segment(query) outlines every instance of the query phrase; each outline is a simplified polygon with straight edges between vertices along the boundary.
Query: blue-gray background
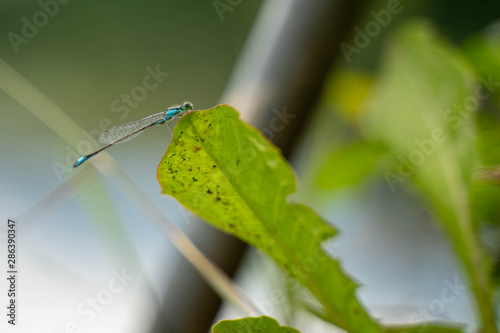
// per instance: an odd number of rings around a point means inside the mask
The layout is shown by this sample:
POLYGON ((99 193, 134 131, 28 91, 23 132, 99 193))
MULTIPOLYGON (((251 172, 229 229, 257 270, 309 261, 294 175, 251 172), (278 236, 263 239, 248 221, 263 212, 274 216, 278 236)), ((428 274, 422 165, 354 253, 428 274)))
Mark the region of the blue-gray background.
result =
MULTIPOLYGON (((171 260, 174 249, 169 242, 140 212, 138 208, 116 184, 105 176, 83 187, 63 186, 84 171, 68 169, 76 148, 38 118, 37 106, 25 107, 33 96, 26 94, 13 96, 12 91, 21 91, 13 81, 0 76, 0 169, 0 246, 4 247, 6 217, 19 217, 19 325, 12 332, 70 332, 73 325, 84 332, 146 332, 153 322, 175 264, 171 260), (120 292, 108 293, 117 276, 124 272, 133 277, 120 292), (99 297, 101 301, 95 316, 83 315, 79 309, 90 309, 90 302, 99 297)), ((27 82, 84 130, 89 132, 99 128, 102 120, 116 124, 141 118, 189 99, 197 109, 209 108, 218 103, 259 9, 260 1, 242 1, 221 17, 211 1, 120 1, 74 0, 59 5, 58 12, 16 51, 9 39, 10 32, 21 36, 25 16, 30 23, 42 8, 37 1, 4 0, 0 4, 0 68, 27 82), (112 102, 142 85, 149 68, 157 68, 169 74, 121 120, 122 112, 113 112, 112 102)), ((360 296, 373 314, 387 322, 406 322, 414 313, 431 308, 449 283, 460 283, 460 274, 449 248, 425 209, 402 191, 392 195, 385 184, 375 182, 365 191, 348 190, 306 196, 315 169, 310 160, 317 157, 310 148, 324 136, 316 131, 332 131, 315 121, 293 160, 299 179, 298 198, 311 205, 344 232, 330 250, 340 256, 347 271, 366 286, 360 289, 360 296)), ((183 229, 193 227, 186 224, 186 212, 171 199, 161 195, 156 178, 156 168, 170 140, 171 132, 165 127, 159 127, 124 145, 113 147, 108 152, 131 178, 163 212, 183 229)), ((437 2, 421 1, 391 23, 417 11, 432 12, 446 35, 458 40, 474 29, 481 29, 493 20, 494 11, 484 10, 476 16, 471 10, 476 6, 472 1, 460 11, 445 1, 437 2), (458 12, 447 16, 451 8, 458 12)), ((253 254, 247 259, 248 271, 238 279, 260 305, 275 287, 255 288, 267 277, 259 272, 270 269, 260 256, 253 254)), ((434 312, 434 318, 473 322, 473 312, 464 292, 453 302, 434 312)), ((373 70, 378 62, 379 49, 392 26, 382 32, 359 57, 358 67, 373 70)), ((6 283, 1 278, 0 305, 5 302, 6 283)), ((387 2, 379 0, 367 9, 383 9, 387 2)), ((242 315, 229 308, 221 316, 228 317, 242 315)), ((269 315, 287 319, 279 310, 273 309, 269 315)), ((53 117, 54 128, 68 124, 53 117)), ((0 267, 4 270, 3 247, 0 267)), ((342 58, 338 67, 347 67, 342 58)), ((7 327, 3 318, 0 327, 7 327)))

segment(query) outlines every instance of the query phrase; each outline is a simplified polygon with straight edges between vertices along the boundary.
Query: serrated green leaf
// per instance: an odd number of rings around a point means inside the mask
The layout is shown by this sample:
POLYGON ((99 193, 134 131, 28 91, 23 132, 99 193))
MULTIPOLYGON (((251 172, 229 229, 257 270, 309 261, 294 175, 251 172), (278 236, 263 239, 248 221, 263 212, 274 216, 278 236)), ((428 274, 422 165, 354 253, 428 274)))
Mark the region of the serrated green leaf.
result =
POLYGON ((226 104, 209 110, 190 113, 181 119, 174 130, 174 137, 158 168, 158 179, 164 193, 174 196, 180 203, 216 227, 234 235, 265 252, 290 274, 311 291, 324 307, 326 315, 339 326, 350 332, 381 332, 379 325, 370 318, 355 297, 355 285, 343 272, 338 263, 327 256, 321 247, 321 243, 337 233, 307 206, 288 203, 287 196, 295 191, 295 180, 291 169, 280 153, 260 132, 240 121, 237 112, 226 104))
POLYGON ((260 317, 251 317, 233 320, 224 320, 219 322, 213 326, 212 331, 214 333, 238 333, 242 332, 251 333, 300 333, 299 331, 290 327, 284 326, 280 326, 278 322, 274 319, 266 316, 262 316, 260 317))
POLYGON ((497 332, 488 276, 489 267, 478 241, 470 209, 470 181, 477 161, 474 143, 473 117, 477 104, 474 76, 468 69, 457 51, 437 38, 435 30, 426 22, 416 21, 404 26, 390 43, 380 78, 369 108, 370 120, 367 127, 372 136, 387 143, 391 148, 395 157, 401 161, 398 174, 385 174, 394 191, 405 180, 410 177, 421 187, 443 223, 468 274, 480 313, 483 332, 497 332))

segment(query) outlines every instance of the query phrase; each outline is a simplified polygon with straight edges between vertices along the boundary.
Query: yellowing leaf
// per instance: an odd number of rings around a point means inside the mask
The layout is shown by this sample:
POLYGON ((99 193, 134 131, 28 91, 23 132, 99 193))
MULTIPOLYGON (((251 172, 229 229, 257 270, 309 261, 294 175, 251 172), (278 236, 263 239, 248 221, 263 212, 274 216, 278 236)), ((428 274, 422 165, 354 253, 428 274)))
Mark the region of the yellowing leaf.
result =
POLYGON ((328 257, 321 247, 322 242, 332 237, 336 232, 308 207, 288 202, 287 196, 295 191, 295 180, 291 169, 280 153, 260 132, 240 121, 237 112, 226 104, 209 110, 190 113, 181 119, 175 129, 173 139, 158 168, 158 179, 164 193, 172 195, 186 207, 216 227, 234 235, 265 252, 290 274, 311 291, 323 306, 325 314, 332 322, 350 332, 381 332, 379 325, 370 318, 355 297, 355 285, 343 272, 337 262, 328 257))

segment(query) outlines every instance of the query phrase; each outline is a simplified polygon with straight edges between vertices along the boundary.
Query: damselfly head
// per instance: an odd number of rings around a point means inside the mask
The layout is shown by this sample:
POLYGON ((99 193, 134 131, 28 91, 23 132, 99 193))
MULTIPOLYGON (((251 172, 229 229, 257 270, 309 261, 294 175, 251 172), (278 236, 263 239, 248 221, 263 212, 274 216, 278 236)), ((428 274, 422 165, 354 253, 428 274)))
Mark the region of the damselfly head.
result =
POLYGON ((182 107, 184 111, 188 111, 193 110, 193 104, 191 102, 187 102, 187 101, 183 103, 182 107))

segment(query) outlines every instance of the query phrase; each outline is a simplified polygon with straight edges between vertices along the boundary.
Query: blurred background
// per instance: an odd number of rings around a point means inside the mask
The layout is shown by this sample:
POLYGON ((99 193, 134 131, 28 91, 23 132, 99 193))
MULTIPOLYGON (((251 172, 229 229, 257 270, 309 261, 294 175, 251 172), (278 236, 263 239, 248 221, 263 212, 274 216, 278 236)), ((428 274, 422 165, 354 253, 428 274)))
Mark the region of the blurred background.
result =
MULTIPOLYGON (((281 148, 296 172, 298 189, 293 199, 311 206, 342 233, 327 246, 330 253, 338 257, 348 273, 362 285, 357 294, 369 313, 384 323, 409 323, 426 310, 432 320, 462 322, 472 332, 477 322, 467 288, 442 308, 435 305, 445 287, 465 283, 456 255, 424 199, 408 181, 392 190, 383 175, 391 167, 386 148, 370 142, 362 132, 362 105, 377 79, 388 38, 405 22, 416 17, 427 19, 446 40, 461 51, 475 74, 500 69, 500 3, 496 1, 398 1, 397 13, 358 52, 346 53, 345 44, 354 45, 357 31, 395 1, 294 1, 290 0, 150 1, 5 0, 0 3, 0 146, 2 151, 0 181, 0 252, 5 259, 6 218, 18 220, 19 295, 18 324, 14 329, 2 319, 1 332, 207 332, 214 321, 245 316, 237 309, 220 301, 199 282, 198 272, 187 266, 162 230, 162 219, 168 219, 194 239, 213 261, 220 262, 265 313, 306 332, 336 332, 335 328, 304 312, 293 308, 293 294, 287 302, 269 302, 270 293, 286 288, 278 269, 259 252, 222 237, 161 192, 156 177, 157 166, 173 135, 167 127, 154 128, 135 140, 113 147, 92 163, 72 170, 75 159, 98 148, 97 137, 106 128, 153 114, 184 101, 191 101, 198 110, 226 102, 242 112, 242 118, 259 128, 281 148), (281 131, 272 130, 271 119, 287 113, 293 115, 281 131), (195 326, 197 320, 209 326, 195 326)), ((490 100, 481 120, 489 134, 479 147, 490 154, 489 163, 500 163, 496 149, 499 94, 490 100)), ((492 258, 498 253, 498 216, 477 227, 492 258)), ((0 295, 5 303, 6 280, 2 278, 0 295)), ((6 273, 6 258, 0 265, 6 273)))

